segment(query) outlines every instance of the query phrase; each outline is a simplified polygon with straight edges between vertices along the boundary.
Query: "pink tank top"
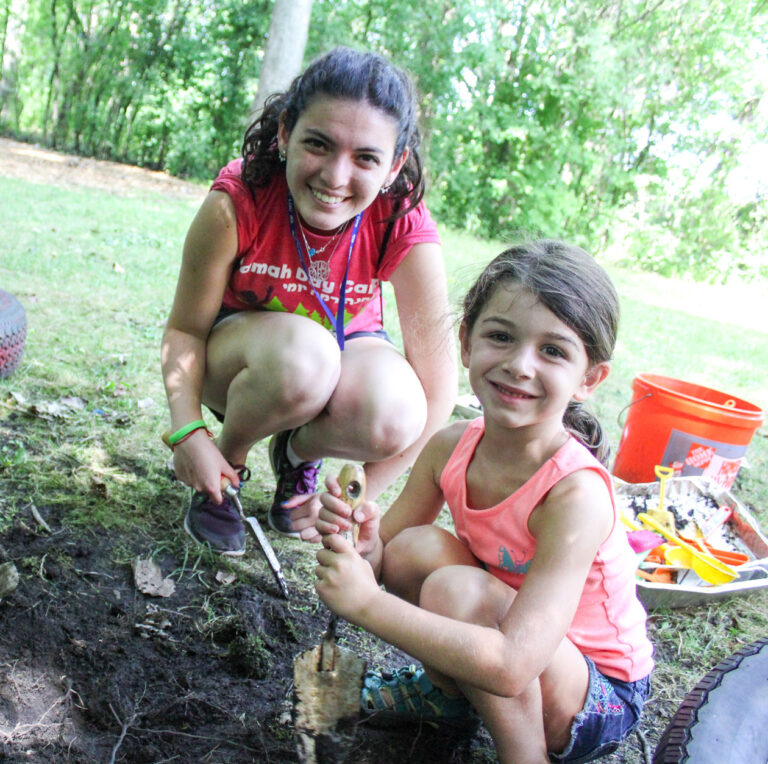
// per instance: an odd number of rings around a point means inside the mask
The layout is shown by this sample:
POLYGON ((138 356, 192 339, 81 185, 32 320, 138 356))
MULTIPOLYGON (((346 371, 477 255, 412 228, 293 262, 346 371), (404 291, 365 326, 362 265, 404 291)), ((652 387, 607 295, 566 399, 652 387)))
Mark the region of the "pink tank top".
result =
POLYGON ((600 474, 609 490, 614 510, 614 522, 611 532, 599 548, 586 580, 576 613, 567 634, 580 651, 591 658, 602 673, 624 681, 634 681, 648 675, 653 668, 652 647, 646 633, 646 613, 636 596, 635 575, 636 562, 617 514, 610 475, 583 445, 572 437, 522 486, 498 505, 484 509, 470 509, 467 504, 466 474, 469 464, 484 433, 484 419, 480 417, 469 424, 443 470, 440 484, 453 518, 457 535, 492 574, 516 590, 521 586, 536 550, 536 541, 527 528, 529 516, 556 483, 576 470, 591 469, 600 474))

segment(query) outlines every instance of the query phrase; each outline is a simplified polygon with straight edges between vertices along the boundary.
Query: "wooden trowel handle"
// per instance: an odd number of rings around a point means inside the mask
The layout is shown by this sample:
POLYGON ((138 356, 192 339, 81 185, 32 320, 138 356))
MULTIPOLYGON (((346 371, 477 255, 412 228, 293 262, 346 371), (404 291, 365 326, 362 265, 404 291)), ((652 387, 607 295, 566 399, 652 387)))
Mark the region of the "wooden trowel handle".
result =
MULTIPOLYGON (((365 491, 365 473, 361 465, 347 463, 342 466, 338 478, 342 494, 341 499, 350 506, 353 512, 364 499, 365 491)), ((338 620, 338 615, 332 613, 323 641, 319 647, 319 671, 329 671, 334 669, 336 653, 335 643, 338 620)), ((352 541, 356 546, 358 533, 358 524, 352 519, 352 541)), ((347 531, 340 534, 348 539, 350 535, 347 531)))
MULTIPOLYGON (((346 463, 341 468, 338 478, 342 494, 341 499, 354 511, 363 502, 365 497, 366 480, 364 468, 358 464, 346 463)), ((353 540, 356 545, 358 532, 358 524, 352 520, 353 526, 353 540)))

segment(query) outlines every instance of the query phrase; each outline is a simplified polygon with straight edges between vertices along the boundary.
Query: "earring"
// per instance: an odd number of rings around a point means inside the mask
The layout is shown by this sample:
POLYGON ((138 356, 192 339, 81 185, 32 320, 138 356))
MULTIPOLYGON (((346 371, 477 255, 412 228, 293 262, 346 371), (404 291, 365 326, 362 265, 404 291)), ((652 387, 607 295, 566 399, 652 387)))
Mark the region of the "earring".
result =
POLYGON ((279 159, 281 163, 285 163, 286 161, 286 153, 285 149, 281 149, 283 150, 279 150, 278 155, 279 153, 279 159))
POLYGON ((381 188, 379 193, 383 195, 387 193, 388 193, 391 184, 387 184, 381 188))

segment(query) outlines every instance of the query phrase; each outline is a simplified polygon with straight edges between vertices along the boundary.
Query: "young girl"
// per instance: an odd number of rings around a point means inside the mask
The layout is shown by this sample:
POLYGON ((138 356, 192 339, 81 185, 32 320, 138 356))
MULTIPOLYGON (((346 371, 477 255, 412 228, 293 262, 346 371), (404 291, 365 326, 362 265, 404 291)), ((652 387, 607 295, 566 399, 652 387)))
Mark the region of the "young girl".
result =
POLYGON ((587 761, 611 751, 638 723, 653 666, 643 610, 635 594, 633 556, 617 514, 609 473, 597 458, 606 456, 599 424, 580 407, 607 376, 617 330, 618 300, 605 272, 584 251, 560 242, 542 241, 509 249, 490 263, 467 295, 460 329, 461 357, 484 413, 480 419, 453 423, 432 437, 417 461, 402 493, 380 522, 376 506, 369 502, 356 509, 355 520, 361 523, 358 552, 337 532, 350 526, 349 510, 338 498, 337 481, 329 479, 318 524, 325 548, 318 553, 317 592, 331 609, 423 661, 424 668, 407 667, 392 673, 367 673, 362 697, 364 714, 388 720, 435 721, 471 728, 474 708, 493 737, 501 762, 587 761), (432 524, 445 501, 451 510, 456 536, 432 524))
POLYGON ((375 496, 410 465, 428 438, 449 418, 456 390, 456 365, 442 255, 437 230, 422 200, 424 187, 413 91, 407 75, 379 56, 338 47, 311 64, 286 93, 273 96, 244 136, 243 157, 222 168, 187 235, 175 299, 163 338, 162 365, 172 421, 175 475, 194 489, 184 525, 192 537, 227 555, 240 555, 245 549, 245 532, 237 510, 219 487, 222 475, 238 486, 251 445, 272 434, 270 458, 278 483, 268 522, 278 532, 319 541, 314 525, 320 505, 314 494, 321 457, 332 456, 365 461, 369 490, 375 496), (392 282, 402 331, 404 357, 392 345, 382 328, 380 281, 392 282), (209 439, 202 416, 203 403, 224 423, 217 440, 209 439))

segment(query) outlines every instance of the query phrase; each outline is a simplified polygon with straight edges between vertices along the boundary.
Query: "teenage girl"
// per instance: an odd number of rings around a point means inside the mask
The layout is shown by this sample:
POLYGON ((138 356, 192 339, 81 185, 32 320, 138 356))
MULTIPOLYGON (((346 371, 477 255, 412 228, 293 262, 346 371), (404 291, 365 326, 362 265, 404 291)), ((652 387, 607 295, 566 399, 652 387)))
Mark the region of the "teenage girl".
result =
POLYGON ((193 222, 186 239, 176 294, 162 342, 162 368, 171 413, 176 477, 194 489, 184 525, 192 537, 227 555, 243 554, 246 536, 236 508, 219 487, 222 475, 238 487, 251 446, 270 435, 270 459, 278 483, 268 522, 277 532, 319 541, 314 525, 320 505, 315 493, 320 459, 330 456, 366 462, 367 484, 374 497, 410 466, 427 439, 449 418, 456 391, 456 363, 442 254, 437 229, 423 202, 424 185, 413 89, 406 74, 378 55, 338 47, 312 63, 285 93, 273 96, 245 135, 241 158, 223 168, 193 222), (401 355, 383 331, 380 281, 392 282, 405 352, 401 355), (205 404, 223 424, 217 440, 210 439, 201 413, 205 404))
POLYGON ((330 609, 419 659, 425 667, 367 673, 362 697, 364 713, 389 720, 442 722, 472 728, 475 710, 493 737, 501 762, 587 761, 614 749, 639 721, 653 663, 643 609, 635 595, 634 558, 616 511, 610 475, 598 458, 606 457, 600 425, 580 407, 607 376, 617 330, 618 300, 605 272, 583 250, 553 240, 509 249, 491 262, 467 295, 460 329, 461 357, 484 413, 479 419, 453 423, 432 437, 417 461, 403 491, 379 524, 379 509, 369 501, 355 511, 361 526, 357 552, 337 531, 349 528, 349 510, 338 498, 338 483, 330 478, 318 524, 325 548, 318 553, 317 592, 330 609), (456 536, 432 524, 445 502, 452 513, 456 536))

